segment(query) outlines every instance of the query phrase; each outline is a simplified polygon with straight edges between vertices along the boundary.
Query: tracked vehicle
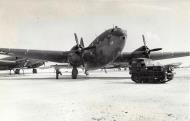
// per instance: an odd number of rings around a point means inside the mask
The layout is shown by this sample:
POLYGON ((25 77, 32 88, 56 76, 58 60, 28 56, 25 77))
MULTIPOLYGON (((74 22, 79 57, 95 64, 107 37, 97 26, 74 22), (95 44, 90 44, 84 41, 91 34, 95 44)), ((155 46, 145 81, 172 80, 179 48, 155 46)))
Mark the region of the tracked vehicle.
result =
POLYGON ((134 60, 133 60, 131 64, 130 65, 129 70, 130 70, 129 72, 131 76, 131 78, 134 82, 139 83, 164 83, 169 81, 173 79, 174 75, 173 70, 171 66, 154 64, 152 60, 147 59, 143 58, 139 58, 134 60))

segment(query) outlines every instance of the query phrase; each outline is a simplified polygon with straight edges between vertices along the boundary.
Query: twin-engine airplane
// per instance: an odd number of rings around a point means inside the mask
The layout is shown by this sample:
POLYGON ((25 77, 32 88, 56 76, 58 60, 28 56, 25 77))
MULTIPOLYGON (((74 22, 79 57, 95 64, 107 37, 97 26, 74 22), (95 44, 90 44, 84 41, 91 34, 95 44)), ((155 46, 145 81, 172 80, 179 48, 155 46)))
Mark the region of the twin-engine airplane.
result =
MULTIPOLYGON (((72 47, 70 51, 59 51, 39 50, 18 49, 0 48, 0 52, 2 52, 2 54, 13 55, 35 59, 37 59, 55 62, 62 63, 69 63, 72 67, 72 78, 76 80, 78 73, 78 67, 83 66, 87 72, 87 70, 89 70, 98 69, 115 60, 120 54, 124 47, 127 35, 125 31, 120 28, 116 27, 109 29, 104 32, 97 37, 88 47, 84 47, 84 43, 82 37, 79 44, 78 38, 76 34, 75 33, 76 46, 72 47)), ((60 72, 59 70, 56 70, 56 78, 58 79, 60 72)))
MULTIPOLYGON (((130 53, 121 53, 124 47, 127 38, 127 34, 126 31, 116 26, 116 27, 107 30, 101 34, 87 47, 84 46, 83 38, 82 37, 79 44, 78 38, 76 34, 74 34, 75 36, 76 45, 72 47, 73 48, 69 51, 61 51, 39 50, 17 49, 4 48, 0 48, 0 50, 1 54, 14 55, 33 59, 37 59, 54 62, 63 63, 69 63, 72 68, 72 79, 76 79, 78 74, 78 70, 77 68, 82 66, 85 70, 86 73, 89 70, 100 69, 104 67, 108 64, 113 62, 120 63, 125 62, 129 62, 136 58, 143 56, 144 57, 149 57, 155 59, 160 59, 173 58, 178 57, 189 56, 189 52, 166 53, 153 54, 151 52, 160 50, 162 48, 151 49, 151 50, 145 45, 130 53)), ((58 68, 56 71, 56 79, 58 79, 60 72, 58 68)))

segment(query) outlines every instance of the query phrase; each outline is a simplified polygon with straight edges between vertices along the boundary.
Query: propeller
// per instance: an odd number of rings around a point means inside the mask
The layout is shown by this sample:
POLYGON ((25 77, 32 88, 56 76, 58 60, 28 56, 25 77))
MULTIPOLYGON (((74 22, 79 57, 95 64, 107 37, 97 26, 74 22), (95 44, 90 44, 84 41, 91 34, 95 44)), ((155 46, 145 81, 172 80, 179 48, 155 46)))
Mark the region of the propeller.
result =
POLYGON ((145 50, 144 51, 145 56, 149 58, 150 58, 150 53, 153 52, 158 51, 163 49, 161 48, 159 48, 149 49, 146 44, 145 36, 143 35, 142 35, 144 47, 145 50))
POLYGON ((81 36, 80 40, 80 44, 78 38, 78 37, 76 33, 74 33, 76 44, 77 48, 73 51, 76 53, 81 57, 82 62, 82 66, 85 67, 84 62, 83 54, 84 50, 88 50, 93 49, 96 47, 94 46, 87 47, 85 48, 83 39, 81 36))
POLYGON ((79 45, 78 38, 76 33, 74 33, 76 43, 79 48, 79 45))
POLYGON ((79 44, 78 38, 76 33, 74 33, 76 44, 78 52, 79 50, 82 51, 91 49, 96 48, 94 46, 88 47, 85 48, 83 38, 81 36, 80 42, 79 44))
POLYGON ((146 46, 146 43, 144 35, 142 35, 144 46, 146 46))

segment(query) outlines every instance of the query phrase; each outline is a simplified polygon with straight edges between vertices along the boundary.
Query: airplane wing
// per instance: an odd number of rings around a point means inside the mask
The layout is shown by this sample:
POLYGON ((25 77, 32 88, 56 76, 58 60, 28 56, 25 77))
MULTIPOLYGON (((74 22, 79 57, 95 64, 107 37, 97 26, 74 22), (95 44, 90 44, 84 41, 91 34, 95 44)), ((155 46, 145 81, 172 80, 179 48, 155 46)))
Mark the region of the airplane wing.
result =
POLYGON ((167 64, 164 66, 168 66, 174 68, 179 68, 182 63, 180 62, 175 63, 167 64))
POLYGON ((66 64, 56 65, 58 64, 45 66, 43 67, 38 67, 41 69, 45 69, 54 68, 55 70, 57 69, 68 68, 66 69, 71 68, 72 68, 68 63, 64 63, 66 64))
POLYGON ((128 61, 126 64, 126 62, 122 62, 120 63, 110 63, 103 67, 102 69, 107 69, 120 68, 125 68, 129 67, 128 61))
POLYGON ((0 48, 0 54, 9 55, 13 56, 14 55, 21 57, 29 58, 33 59, 37 59, 42 60, 56 62, 61 63, 65 62, 65 63, 69 62, 67 61, 68 53, 69 55, 70 51, 58 51, 42 50, 37 50, 21 49, 14 49, 4 48, 0 48))
POLYGON ((9 65, 16 64, 16 61, 3 60, 0 60, 0 66, 3 66, 6 65, 4 66, 9 65))
MULTIPOLYGON (((155 60, 159 60, 168 59, 181 57, 190 56, 190 52, 186 51, 188 52, 156 52, 150 53, 150 57, 149 59, 155 60)), ((116 63, 123 62, 128 62, 133 59, 138 58, 144 58, 144 55, 141 53, 123 52, 125 53, 123 53, 119 56, 118 57, 114 62, 118 62, 116 63)))
POLYGON ((190 52, 154 52, 156 53, 151 53, 150 55, 150 59, 155 60, 160 60, 165 59, 176 58, 181 57, 190 56, 190 52))

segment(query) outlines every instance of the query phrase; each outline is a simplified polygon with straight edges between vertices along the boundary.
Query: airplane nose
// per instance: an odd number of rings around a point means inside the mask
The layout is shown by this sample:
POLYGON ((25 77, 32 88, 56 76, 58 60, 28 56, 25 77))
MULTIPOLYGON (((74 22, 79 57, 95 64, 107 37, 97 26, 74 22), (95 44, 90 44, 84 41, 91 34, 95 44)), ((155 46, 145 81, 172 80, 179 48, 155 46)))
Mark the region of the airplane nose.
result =
POLYGON ((119 40, 124 40, 125 41, 127 37, 127 31, 120 28, 119 30, 118 28, 118 33, 120 34, 118 34, 121 39, 119 40))
POLYGON ((125 37, 126 35, 127 37, 127 30, 125 30, 123 29, 122 31, 125 37))
POLYGON ((121 30, 122 36, 121 38, 124 40, 126 40, 127 36, 127 31, 125 30, 121 30))

